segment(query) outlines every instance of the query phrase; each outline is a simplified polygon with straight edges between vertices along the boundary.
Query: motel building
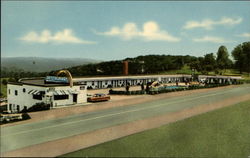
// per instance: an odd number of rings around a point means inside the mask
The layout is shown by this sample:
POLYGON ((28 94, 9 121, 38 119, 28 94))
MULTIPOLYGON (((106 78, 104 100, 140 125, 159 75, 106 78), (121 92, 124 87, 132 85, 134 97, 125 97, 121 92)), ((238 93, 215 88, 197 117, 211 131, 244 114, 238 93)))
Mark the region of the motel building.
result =
POLYGON ((7 109, 8 111, 13 113, 22 111, 23 109, 27 109, 36 104, 37 103, 44 103, 50 105, 51 108, 54 108, 62 106, 69 105, 85 103, 87 102, 87 93, 86 86, 84 85, 78 84, 74 84, 71 86, 67 83, 68 84, 62 83, 47 83, 42 79, 22 79, 18 82, 12 83, 8 83, 7 86, 8 104, 7 109))
MULTIPOLYGON (((137 76, 122 76, 104 77, 100 77, 80 78, 74 78, 72 79, 74 83, 83 84, 87 86, 87 89, 102 89, 109 88, 124 87, 127 85, 133 86, 137 86, 142 84, 146 85, 148 82, 152 82, 157 81, 160 83, 169 83, 184 82, 193 80, 191 75, 183 75, 179 74, 181 75, 157 75, 137 76)), ((221 84, 226 83, 233 84, 242 79, 241 77, 233 76, 213 76, 199 75, 198 80, 200 82, 213 83, 217 83, 221 84)))
MULTIPOLYGON (((68 105, 87 103, 87 89, 100 89, 109 88, 124 87, 127 85, 134 86, 143 84, 145 85, 149 82, 157 81, 161 83, 171 83, 191 81, 193 76, 189 75, 159 75, 137 76, 120 76, 106 77, 84 78, 72 78, 71 74, 66 70, 62 70, 58 72, 67 74, 68 78, 48 76, 46 78, 32 79, 20 79, 19 82, 13 83, 8 83, 7 86, 8 104, 7 108, 9 112, 18 112, 29 108, 37 103, 44 103, 50 105, 51 109, 52 108, 68 105), (54 82, 58 80, 61 82, 54 82)), ((226 83, 233 84, 243 78, 234 76, 211 76, 199 75, 198 81, 202 82, 211 83, 226 83)))
POLYGON ((126 85, 133 86, 137 86, 142 84, 146 85, 148 82, 152 82, 157 81, 161 83, 169 83, 182 82, 191 80, 191 75, 151 75, 143 76, 145 75, 141 76, 122 76, 104 77, 100 77, 80 78, 73 78, 73 81, 74 83, 83 84, 87 86, 87 89, 103 89, 108 88, 125 87, 126 85))

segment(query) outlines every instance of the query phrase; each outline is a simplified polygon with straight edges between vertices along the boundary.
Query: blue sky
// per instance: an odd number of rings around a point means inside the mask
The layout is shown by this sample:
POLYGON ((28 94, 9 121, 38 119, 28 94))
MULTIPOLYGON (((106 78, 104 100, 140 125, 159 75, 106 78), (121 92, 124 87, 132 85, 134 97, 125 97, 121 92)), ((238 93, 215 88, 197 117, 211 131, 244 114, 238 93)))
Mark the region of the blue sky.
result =
POLYGON ((129 1, 97 1, 93 2, 87 1, 76 1, 72 2, 66 1, 42 1, 38 2, 34 1, 1 1, 2 5, 1 12, 1 55, 5 57, 26 57, 30 56, 41 57, 88 58, 103 60, 112 60, 123 59, 127 57, 135 57, 139 55, 156 54, 187 55, 202 56, 207 53, 216 53, 220 45, 225 45, 230 53, 234 47, 243 42, 250 41, 250 2, 245 1, 235 2, 231 1, 223 2, 203 1, 183 2, 163 1, 153 2, 139 1, 135 2, 129 1))

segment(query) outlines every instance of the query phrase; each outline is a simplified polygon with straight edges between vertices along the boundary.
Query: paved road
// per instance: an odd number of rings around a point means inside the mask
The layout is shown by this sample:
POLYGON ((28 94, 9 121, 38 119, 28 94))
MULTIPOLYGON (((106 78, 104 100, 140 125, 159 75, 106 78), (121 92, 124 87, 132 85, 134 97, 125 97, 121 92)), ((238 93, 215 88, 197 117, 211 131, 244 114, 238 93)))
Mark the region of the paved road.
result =
POLYGON ((237 96, 241 96, 246 94, 250 94, 250 85, 243 85, 236 88, 229 88, 195 94, 193 94, 154 101, 135 105, 118 107, 95 112, 74 115, 62 118, 55 119, 31 123, 17 125, 15 126, 7 126, 1 128, 1 153, 41 143, 84 133, 99 129, 108 127, 133 121, 168 113, 179 111, 183 109, 190 108, 195 106, 199 106, 205 104, 217 102, 226 99, 237 96))

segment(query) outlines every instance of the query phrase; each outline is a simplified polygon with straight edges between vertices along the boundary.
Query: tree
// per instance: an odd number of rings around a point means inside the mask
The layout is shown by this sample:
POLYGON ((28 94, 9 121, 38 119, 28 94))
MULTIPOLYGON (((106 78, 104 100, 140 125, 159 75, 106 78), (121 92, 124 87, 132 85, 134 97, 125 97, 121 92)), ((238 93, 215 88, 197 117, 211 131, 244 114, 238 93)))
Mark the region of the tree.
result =
POLYGON ((220 70, 224 70, 225 69, 230 68, 232 62, 229 58, 229 55, 226 47, 224 46, 220 46, 217 53, 217 57, 216 60, 217 66, 220 70))
POLYGON ((250 76, 250 42, 245 42, 241 44, 240 44, 234 48, 233 52, 232 50, 232 55, 235 61, 235 68, 239 70, 241 74, 243 72, 248 72, 250 76))
POLYGON ((203 57, 200 57, 192 61, 189 65, 191 69, 194 69, 198 71, 202 71, 203 69, 201 68, 203 68, 202 64, 204 59, 203 57))
POLYGON ((3 85, 7 85, 7 80, 5 79, 3 79, 2 82, 3 85))
POLYGON ((17 81, 13 78, 9 78, 8 81, 9 82, 15 82, 17 81))
POLYGON ((209 53, 211 54, 207 54, 204 56, 204 60, 202 62, 202 69, 208 74, 209 71, 211 71, 215 70, 216 66, 216 61, 214 56, 213 53, 209 53))

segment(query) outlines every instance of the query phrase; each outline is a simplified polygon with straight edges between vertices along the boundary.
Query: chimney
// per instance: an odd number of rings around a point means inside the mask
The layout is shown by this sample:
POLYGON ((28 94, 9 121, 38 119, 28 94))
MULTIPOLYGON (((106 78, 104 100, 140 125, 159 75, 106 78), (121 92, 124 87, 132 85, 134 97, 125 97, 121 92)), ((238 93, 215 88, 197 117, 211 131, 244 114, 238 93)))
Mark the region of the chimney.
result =
POLYGON ((123 61, 123 75, 128 75, 128 61, 123 61))

